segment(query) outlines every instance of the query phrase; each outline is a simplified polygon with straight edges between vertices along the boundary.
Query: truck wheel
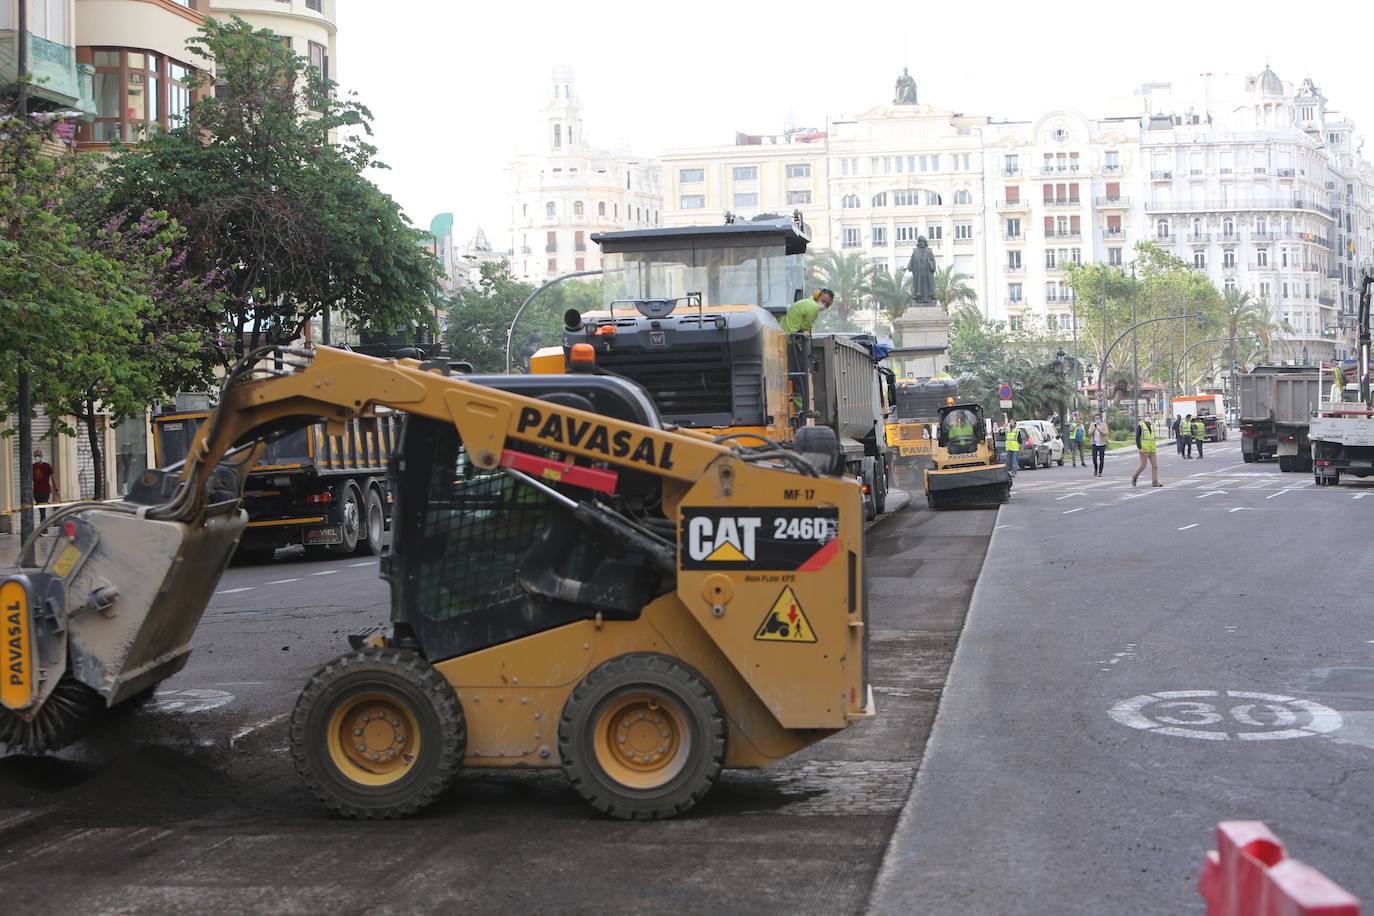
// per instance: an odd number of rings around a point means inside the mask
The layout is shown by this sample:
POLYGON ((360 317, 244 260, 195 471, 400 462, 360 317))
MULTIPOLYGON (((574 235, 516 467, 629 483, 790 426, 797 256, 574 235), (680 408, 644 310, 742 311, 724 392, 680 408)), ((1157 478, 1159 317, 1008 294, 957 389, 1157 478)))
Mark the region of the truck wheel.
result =
POLYGON ((378 556, 382 554, 385 526, 385 515, 381 498, 376 489, 369 487, 366 499, 365 525, 363 534, 358 543, 358 553, 378 556))
POLYGON ((343 488, 343 498, 339 506, 338 517, 341 535, 341 542, 330 547, 330 552, 339 555, 351 555, 355 553, 360 539, 365 537, 363 517, 363 502, 356 485, 350 480, 343 488))
POLYGON ((1278 461, 1278 465, 1280 472, 1291 472, 1293 469, 1292 459, 1288 456, 1279 456, 1278 461))
POLYGON ((608 660, 585 677, 565 703, 559 727, 559 747, 563 770, 578 793, 599 811, 621 819, 655 820, 671 817, 689 810, 706 794, 720 774, 725 751, 725 720, 716 694, 698 672, 681 661, 656 653, 632 653, 608 660))
POLYGON ((1256 457, 1253 453, 1247 452, 1242 452, 1243 463, 1253 463, 1256 461, 1256 457))
POLYGON ((290 722, 291 749, 297 771, 311 792, 336 814, 355 819, 386 819, 408 816, 430 804, 447 789, 460 768, 465 750, 466 732, 462 708, 451 685, 428 663, 416 653, 391 649, 368 649, 347 654, 328 663, 311 678, 297 701, 290 722))

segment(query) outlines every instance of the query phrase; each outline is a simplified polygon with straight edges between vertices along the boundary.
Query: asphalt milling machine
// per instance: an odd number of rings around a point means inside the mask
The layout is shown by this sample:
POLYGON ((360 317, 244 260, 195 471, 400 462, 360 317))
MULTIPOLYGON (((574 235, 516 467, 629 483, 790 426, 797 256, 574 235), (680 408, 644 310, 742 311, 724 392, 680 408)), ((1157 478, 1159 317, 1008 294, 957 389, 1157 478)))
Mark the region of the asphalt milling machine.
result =
POLYGON ((253 352, 228 373, 216 410, 198 431, 181 469, 148 470, 122 502, 79 504, 52 512, 22 553, 42 546, 43 557, 0 578, 4 636, 0 746, 19 753, 44 753, 72 741, 188 664, 193 635, 246 526, 241 499, 248 474, 270 441, 321 420, 334 432, 383 408, 405 411, 404 429, 387 471, 395 498, 393 545, 380 566, 391 592, 389 622, 350 638, 351 648, 310 677, 290 716, 293 763, 309 789, 338 815, 367 819, 409 816, 441 795, 463 767, 560 767, 580 795, 602 812, 624 819, 664 819, 689 809, 712 787, 722 769, 765 767, 876 712, 868 682, 862 487, 839 474, 833 440, 810 442, 811 455, 764 440, 724 441, 665 426, 654 404, 635 383, 608 375, 456 376, 444 361, 385 360, 329 348, 283 348, 253 352))
POLYGON ((924 471, 924 489, 929 507, 934 510, 962 508, 994 508, 1009 501, 1012 481, 1008 467, 996 460, 996 453, 989 444, 985 420, 980 406, 975 402, 948 404, 940 408, 936 442, 931 449, 931 467, 924 471))

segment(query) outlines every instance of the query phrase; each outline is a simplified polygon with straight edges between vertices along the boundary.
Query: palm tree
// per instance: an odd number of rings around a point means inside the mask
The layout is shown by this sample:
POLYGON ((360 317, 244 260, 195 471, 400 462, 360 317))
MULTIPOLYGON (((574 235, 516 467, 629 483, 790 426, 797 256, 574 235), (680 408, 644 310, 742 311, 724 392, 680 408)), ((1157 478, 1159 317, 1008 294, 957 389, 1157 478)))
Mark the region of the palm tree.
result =
MULTIPOLYGON (((871 271, 865 292, 870 301, 870 306, 885 311, 889 317, 898 315, 910 299, 910 291, 905 279, 906 268, 899 268, 895 275, 884 268, 876 268, 871 271)), ((877 330, 875 321, 875 334, 877 330)))
POLYGON ((1232 288, 1223 292, 1222 304, 1228 317, 1229 336, 1236 348, 1238 365, 1246 366, 1251 359, 1257 362, 1272 352, 1275 339, 1281 333, 1291 332, 1291 328, 1283 321, 1275 319, 1272 308, 1268 302, 1254 297, 1251 293, 1232 288), (1242 360, 1242 349, 1247 357, 1242 360))
POLYGON ((868 285, 873 266, 858 252, 844 253, 829 249, 823 249, 814 254, 809 263, 813 286, 829 288, 834 294, 834 308, 840 325, 844 328, 850 327, 850 312, 860 306, 868 285))
POLYGON ((977 304, 977 292, 966 282, 970 276, 957 271, 952 264, 936 270, 933 279, 934 297, 948 313, 953 305, 960 308, 975 308, 977 304))

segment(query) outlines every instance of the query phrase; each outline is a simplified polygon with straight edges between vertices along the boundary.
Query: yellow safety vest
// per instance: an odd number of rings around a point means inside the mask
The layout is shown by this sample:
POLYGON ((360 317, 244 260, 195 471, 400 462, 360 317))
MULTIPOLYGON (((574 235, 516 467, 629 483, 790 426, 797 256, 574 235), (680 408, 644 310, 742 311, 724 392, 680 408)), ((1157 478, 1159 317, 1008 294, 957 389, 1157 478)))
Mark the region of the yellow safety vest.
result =
POLYGON ((1019 435, 1019 429, 1007 429, 1005 437, 1005 449, 1009 452, 1016 452, 1020 450, 1019 435))
POLYGON ((1138 426, 1140 434, 1140 450, 1144 452, 1156 452, 1155 434, 1151 425, 1142 421, 1138 426))
POLYGON ((967 441, 972 439, 974 431, 973 426, 965 423, 963 424, 951 424, 949 431, 950 439, 953 440, 967 441))
POLYGON ((1205 438, 1205 424, 1201 422, 1195 421, 1192 425, 1192 435, 1194 439, 1201 439, 1205 438))

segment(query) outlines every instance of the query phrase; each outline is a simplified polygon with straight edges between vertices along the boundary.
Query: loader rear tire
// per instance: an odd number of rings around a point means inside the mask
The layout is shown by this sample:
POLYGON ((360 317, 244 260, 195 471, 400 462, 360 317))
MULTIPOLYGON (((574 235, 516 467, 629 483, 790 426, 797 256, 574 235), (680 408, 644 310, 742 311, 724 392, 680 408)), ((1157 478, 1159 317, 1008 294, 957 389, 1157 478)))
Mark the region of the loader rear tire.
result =
POLYGON ((656 653, 632 653, 608 660, 586 676, 565 703, 559 727, 559 748, 563 770, 577 792, 596 809, 620 820, 662 820, 688 811, 709 791, 721 773, 726 743, 726 723, 717 695, 699 672, 680 660, 656 653))
POLYGON ((320 669, 303 689, 292 714, 290 726, 291 749, 297 771, 311 792, 336 814, 355 819, 392 819, 414 814, 434 801, 447 789, 460 768, 465 753, 466 731, 462 708, 452 686, 419 654, 393 649, 366 649, 341 656, 320 669))

